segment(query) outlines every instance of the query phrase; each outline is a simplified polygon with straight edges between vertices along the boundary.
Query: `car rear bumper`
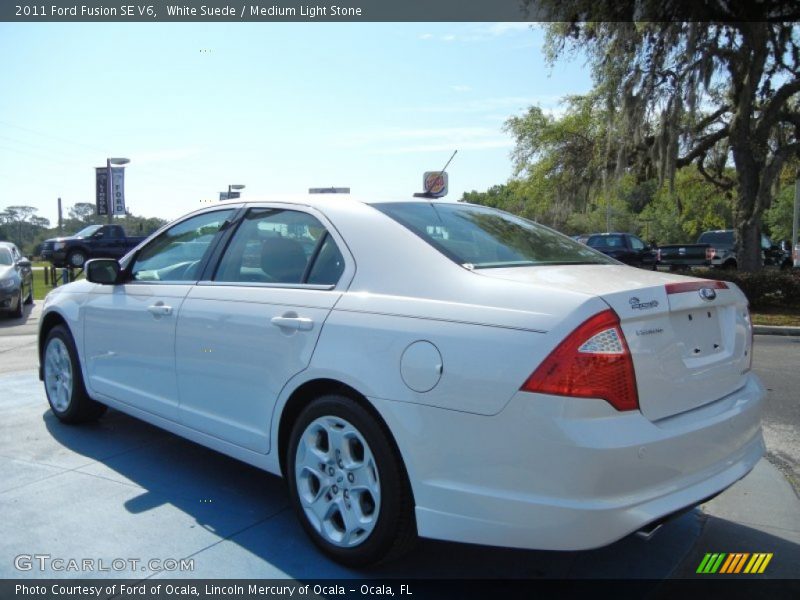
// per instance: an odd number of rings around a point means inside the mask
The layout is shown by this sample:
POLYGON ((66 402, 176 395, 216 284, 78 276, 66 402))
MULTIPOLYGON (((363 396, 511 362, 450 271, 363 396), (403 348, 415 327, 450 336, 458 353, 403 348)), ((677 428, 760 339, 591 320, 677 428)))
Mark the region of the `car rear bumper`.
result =
POLYGON ((574 399, 520 392, 499 415, 488 417, 388 401, 375 401, 395 434, 412 481, 420 536, 456 541, 532 549, 579 550, 607 545, 668 515, 697 504, 729 487, 752 469, 765 451, 759 421, 764 390, 755 376, 749 376, 746 386, 729 396, 680 415, 650 423, 640 412, 619 413, 602 401, 574 399))

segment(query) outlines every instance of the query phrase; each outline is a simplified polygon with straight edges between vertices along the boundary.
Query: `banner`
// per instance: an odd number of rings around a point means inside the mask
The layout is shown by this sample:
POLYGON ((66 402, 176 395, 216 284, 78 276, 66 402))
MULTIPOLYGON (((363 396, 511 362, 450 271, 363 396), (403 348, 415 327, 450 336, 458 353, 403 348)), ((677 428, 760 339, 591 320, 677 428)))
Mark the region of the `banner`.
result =
POLYGON ((106 167, 96 167, 96 208, 97 214, 103 216, 108 215, 109 211, 108 186, 108 172, 106 167))
POLYGON ((112 204, 111 206, 113 215, 126 215, 126 210, 124 192, 124 167, 111 167, 112 178, 112 204))

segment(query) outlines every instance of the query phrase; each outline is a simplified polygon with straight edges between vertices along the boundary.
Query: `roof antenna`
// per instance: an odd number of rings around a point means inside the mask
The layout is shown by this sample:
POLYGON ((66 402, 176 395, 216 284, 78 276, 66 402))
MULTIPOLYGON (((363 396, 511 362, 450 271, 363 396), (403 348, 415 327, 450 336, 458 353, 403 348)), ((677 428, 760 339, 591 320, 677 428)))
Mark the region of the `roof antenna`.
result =
MULTIPOLYGON (((430 189, 433 184, 438 178, 431 178, 431 183, 429 184, 425 181, 424 185, 426 188, 423 192, 419 193, 414 193, 412 197, 421 198, 436 198, 440 197, 431 193, 430 189)), ((444 166, 439 172, 440 176, 444 175, 447 168, 455 156, 458 150, 455 150, 448 161, 444 166)))

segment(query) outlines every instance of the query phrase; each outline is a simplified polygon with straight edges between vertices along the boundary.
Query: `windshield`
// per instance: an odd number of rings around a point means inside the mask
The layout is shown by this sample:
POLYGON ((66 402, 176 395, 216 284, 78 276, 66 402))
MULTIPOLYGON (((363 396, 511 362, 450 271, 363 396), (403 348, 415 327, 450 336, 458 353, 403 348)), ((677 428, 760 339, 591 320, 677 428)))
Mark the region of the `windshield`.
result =
POLYGON ((9 266, 13 264, 12 256, 9 250, 5 248, 0 247, 0 266, 9 266))
POLYGON ((399 203, 373 204, 375 208, 409 229, 444 254, 459 264, 474 269, 557 264, 618 264, 614 260, 562 234, 538 224, 495 209, 465 204, 407 202, 399 203))
POLYGON ((99 229, 103 226, 101 225, 92 225, 86 227, 75 234, 74 233, 74 237, 88 237, 95 233, 99 229))

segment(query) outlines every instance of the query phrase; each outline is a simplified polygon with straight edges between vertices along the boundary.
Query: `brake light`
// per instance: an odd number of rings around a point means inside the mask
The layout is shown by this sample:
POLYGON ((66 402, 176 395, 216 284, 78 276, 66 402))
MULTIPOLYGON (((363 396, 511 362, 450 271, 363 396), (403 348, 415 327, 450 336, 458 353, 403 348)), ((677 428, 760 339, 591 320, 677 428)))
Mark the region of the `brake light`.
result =
POLYGON ((657 262, 661 262, 662 258, 662 253, 661 249, 657 249, 656 252, 656 258, 657 262))
POLYGON ((523 391, 575 397, 604 399, 619 411, 636 410, 639 406, 635 375, 631 356, 617 315, 613 310, 608 309, 591 317, 579 326, 552 351, 522 386, 523 391))
POLYGON ((723 281, 709 280, 704 280, 702 281, 693 281, 673 283, 669 283, 665 285, 665 290, 668 295, 693 291, 698 291, 704 288, 717 289, 728 289, 727 283, 723 281))
POLYGON ((716 253, 716 252, 715 248, 711 247, 707 248, 705 252, 706 260, 711 260, 715 257, 716 253))

